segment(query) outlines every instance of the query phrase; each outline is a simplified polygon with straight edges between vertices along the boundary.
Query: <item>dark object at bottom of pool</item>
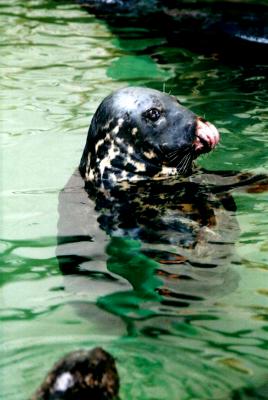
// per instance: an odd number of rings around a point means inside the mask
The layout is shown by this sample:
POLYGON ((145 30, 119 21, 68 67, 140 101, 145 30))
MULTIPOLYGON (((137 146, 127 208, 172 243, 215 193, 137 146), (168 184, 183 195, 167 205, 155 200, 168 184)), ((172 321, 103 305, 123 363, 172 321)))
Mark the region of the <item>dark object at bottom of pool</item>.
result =
POLYGON ((56 363, 52 369, 47 375, 43 383, 32 398, 32 400, 58 400, 62 399, 67 400, 113 400, 117 398, 119 387, 119 379, 114 358, 107 352, 100 348, 95 348, 91 351, 81 350, 75 351, 64 356, 61 360, 56 363))
POLYGON ((253 63, 267 61, 268 37, 268 6, 263 4, 251 4, 234 1, 221 1, 213 2, 199 1, 195 3, 186 1, 162 0, 76 0, 82 5, 98 17, 107 20, 112 29, 120 35, 118 28, 132 25, 142 26, 157 34, 164 34, 169 42, 175 46, 188 48, 194 51, 205 53, 211 53, 229 60, 253 63))

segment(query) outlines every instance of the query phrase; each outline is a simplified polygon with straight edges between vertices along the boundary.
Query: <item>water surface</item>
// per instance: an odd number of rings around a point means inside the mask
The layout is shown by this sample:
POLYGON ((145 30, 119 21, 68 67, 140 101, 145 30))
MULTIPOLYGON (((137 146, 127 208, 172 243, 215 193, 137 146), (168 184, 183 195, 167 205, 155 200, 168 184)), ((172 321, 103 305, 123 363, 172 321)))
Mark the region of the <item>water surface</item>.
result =
MULTIPOLYGON (((186 49, 170 47, 165 38, 146 29, 130 30, 115 36, 104 22, 95 19, 77 6, 70 3, 35 0, 26 2, 3 0, 0 5, 2 26, 1 45, 2 56, 1 105, 2 134, 1 189, 1 345, 2 353, 0 362, 1 394, 5 400, 22 400, 29 397, 53 362, 68 351, 83 347, 89 348, 98 345, 113 353, 117 359, 121 381, 121 398, 134 400, 173 399, 187 400, 204 399, 265 398, 263 384, 267 382, 268 294, 266 284, 268 265, 268 193, 251 194, 237 191, 233 193, 238 209, 236 214, 240 229, 233 255, 217 273, 202 272, 202 279, 211 279, 220 290, 202 301, 179 307, 162 307, 156 298, 144 299, 131 291, 133 277, 129 269, 123 279, 110 283, 101 275, 92 275, 89 280, 79 277, 62 277, 55 254, 57 241, 58 196, 79 162, 91 116, 102 98, 114 89, 131 84, 149 86, 177 95, 184 105, 215 123, 221 132, 222 140, 216 151, 200 160, 199 164, 213 170, 249 170, 253 172, 268 172, 268 122, 267 67, 262 65, 247 67, 220 63, 217 59, 192 53, 186 49)), ((103 242, 96 242, 96 258, 92 260, 92 270, 112 268, 107 260, 118 247, 122 254, 121 268, 127 254, 140 245, 134 241, 119 243, 102 236, 103 242)), ((145 269, 137 271, 136 284, 145 281, 147 294, 155 291, 154 265, 143 259, 145 269)))

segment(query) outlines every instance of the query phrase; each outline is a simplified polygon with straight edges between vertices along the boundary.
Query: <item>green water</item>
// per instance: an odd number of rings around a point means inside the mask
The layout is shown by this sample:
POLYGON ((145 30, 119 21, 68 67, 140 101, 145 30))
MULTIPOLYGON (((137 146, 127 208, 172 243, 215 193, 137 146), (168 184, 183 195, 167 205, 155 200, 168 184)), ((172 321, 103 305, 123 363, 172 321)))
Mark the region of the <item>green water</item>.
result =
MULTIPOLYGON (((233 192, 238 207, 237 216, 241 231, 235 247, 235 256, 223 268, 228 269, 226 288, 193 306, 173 309, 160 307, 154 290, 158 283, 154 273, 155 263, 143 260, 146 269, 128 270, 125 262, 129 254, 136 254, 136 266, 140 264, 139 242, 119 243, 111 241, 101 260, 103 269, 108 256, 107 269, 124 277, 126 282, 110 285, 98 277, 87 292, 78 278, 70 281, 60 273, 55 255, 57 238, 58 196, 79 162, 91 116, 102 98, 115 89, 130 84, 149 86, 177 95, 186 106, 215 123, 222 135, 222 140, 216 151, 199 161, 207 169, 246 170, 268 173, 268 121, 267 66, 243 67, 225 65, 214 59, 195 54, 183 49, 169 47, 164 38, 143 29, 126 31, 119 36, 112 33, 107 26, 75 5, 37 0, 24 2, 3 0, 0 4, 2 77, 1 82, 1 251, 1 317, 0 399, 21 400, 29 398, 55 360, 67 352, 82 347, 102 346, 116 357, 121 379, 121 400, 188 400, 240 398, 237 391, 251 387, 251 394, 241 394, 241 398, 266 398, 261 389, 268 376, 268 215, 268 193, 253 194, 233 192), (137 290, 131 292, 128 282, 137 290)), ((222 276, 220 272, 214 279, 220 288, 222 276)), ((96 270, 101 261, 96 259, 96 270)))

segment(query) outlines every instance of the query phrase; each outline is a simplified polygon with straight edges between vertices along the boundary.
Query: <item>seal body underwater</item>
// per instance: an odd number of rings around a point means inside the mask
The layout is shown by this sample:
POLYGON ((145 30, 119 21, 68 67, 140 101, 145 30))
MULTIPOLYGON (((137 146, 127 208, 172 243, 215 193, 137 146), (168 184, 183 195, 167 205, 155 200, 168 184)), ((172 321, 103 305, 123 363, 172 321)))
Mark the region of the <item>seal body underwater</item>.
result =
POLYGON ((267 60, 268 36, 268 9, 267 4, 251 4, 247 2, 227 1, 208 2, 202 1, 194 2, 167 0, 129 0, 125 1, 117 0, 77 0, 81 5, 99 18, 106 20, 111 28, 115 33, 120 35, 120 29, 131 25, 148 28, 155 32, 163 34, 172 45, 187 48, 196 52, 206 54, 213 54, 228 61, 251 63, 261 62, 267 60))

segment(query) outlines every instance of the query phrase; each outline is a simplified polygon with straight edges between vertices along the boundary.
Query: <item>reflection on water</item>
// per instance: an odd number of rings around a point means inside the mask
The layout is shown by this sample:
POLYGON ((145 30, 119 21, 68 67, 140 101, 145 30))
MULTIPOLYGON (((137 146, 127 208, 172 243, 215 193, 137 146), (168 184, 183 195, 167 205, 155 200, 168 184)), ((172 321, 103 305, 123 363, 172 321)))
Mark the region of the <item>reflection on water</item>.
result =
POLYGON ((236 216, 240 229, 240 238, 236 227, 230 230, 233 256, 230 252, 219 267, 204 269, 187 261, 175 245, 146 245, 137 238, 115 238, 100 229, 93 202, 76 181, 73 190, 61 192, 79 162, 90 117, 98 104, 109 92, 128 83, 145 85, 176 94, 184 104, 216 124, 222 135, 222 142, 214 153, 204 157, 200 162, 206 169, 267 171, 267 66, 246 67, 222 65, 219 61, 168 45, 163 37, 149 34, 146 29, 112 34, 106 25, 71 3, 35 0, 26 3, 5 0, 1 4, 3 78, 1 82, 1 114, 3 130, 1 241, 1 341, 2 355, 0 363, 1 393, 6 400, 26 399, 33 391, 53 362, 64 353, 82 347, 101 345, 117 358, 122 385, 121 399, 258 399, 267 398, 267 326, 268 214, 267 193, 250 193, 231 191, 237 206, 236 216), (59 213, 66 223, 57 250, 59 262, 55 256, 59 213), (58 202, 59 192, 66 200, 63 210, 58 202), (59 266, 65 270, 62 276, 59 266))

